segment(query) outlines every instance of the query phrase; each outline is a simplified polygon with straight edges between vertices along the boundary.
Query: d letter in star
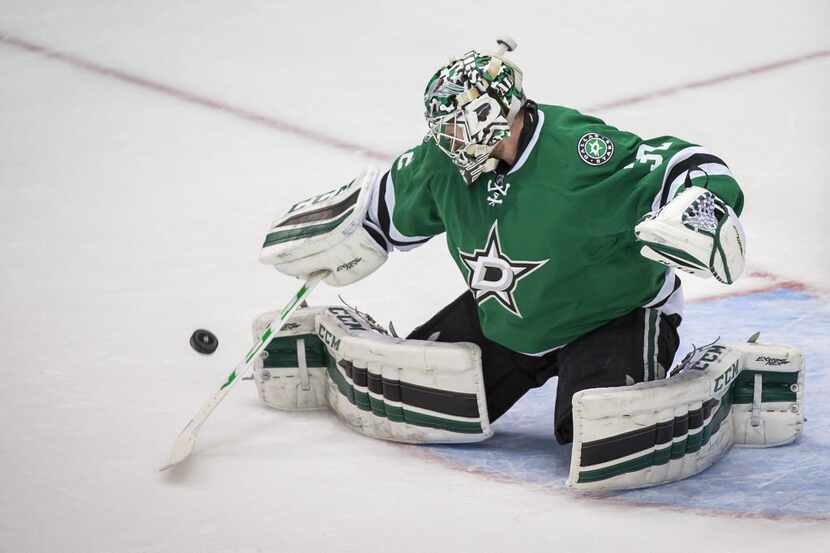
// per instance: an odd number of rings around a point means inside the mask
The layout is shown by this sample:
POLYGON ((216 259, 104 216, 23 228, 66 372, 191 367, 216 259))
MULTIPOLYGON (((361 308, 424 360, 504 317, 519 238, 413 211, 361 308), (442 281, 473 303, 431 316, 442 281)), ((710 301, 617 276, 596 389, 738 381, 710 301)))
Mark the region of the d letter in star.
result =
POLYGON ((486 243, 483 249, 477 249, 470 253, 463 252, 459 249, 460 258, 467 269, 467 285, 473 291, 476 301, 480 304, 492 298, 513 314, 521 318, 522 316, 514 295, 519 281, 547 263, 548 259, 537 261, 515 261, 503 253, 498 230, 498 221, 495 221, 489 231, 486 243))

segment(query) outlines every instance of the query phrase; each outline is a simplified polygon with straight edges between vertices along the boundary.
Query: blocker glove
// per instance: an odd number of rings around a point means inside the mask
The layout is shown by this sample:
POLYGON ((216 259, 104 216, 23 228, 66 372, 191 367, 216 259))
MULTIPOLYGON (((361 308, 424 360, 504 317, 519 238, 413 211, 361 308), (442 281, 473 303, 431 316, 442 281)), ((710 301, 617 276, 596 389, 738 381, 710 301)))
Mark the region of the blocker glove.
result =
POLYGON ((733 209, 710 191, 701 187, 694 186, 685 190, 658 211, 647 214, 634 230, 638 241, 644 243, 639 253, 648 259, 706 278, 713 276, 722 283, 731 284, 742 274, 745 264, 745 236, 743 228, 733 209))
POLYGON ((279 272, 300 278, 308 278, 313 272, 328 271, 324 281, 333 286, 345 286, 366 277, 377 269, 386 261, 388 253, 369 233, 363 225, 370 199, 373 184, 378 178, 377 170, 370 167, 349 183, 333 190, 298 202, 285 213, 277 218, 269 229, 263 244, 259 259, 262 263, 274 266, 279 272))

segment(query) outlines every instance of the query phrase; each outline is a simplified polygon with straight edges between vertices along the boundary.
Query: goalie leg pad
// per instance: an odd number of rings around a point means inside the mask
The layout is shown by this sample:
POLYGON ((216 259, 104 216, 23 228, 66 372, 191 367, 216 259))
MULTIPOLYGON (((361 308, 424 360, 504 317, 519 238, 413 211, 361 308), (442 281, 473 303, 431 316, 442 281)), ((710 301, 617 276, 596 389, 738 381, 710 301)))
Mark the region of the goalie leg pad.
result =
MULTIPOLYGON (((267 355, 255 360, 254 375, 259 396, 267 405, 282 410, 297 411, 329 407, 354 430, 374 438, 407 443, 465 443, 481 441, 492 435, 487 410, 479 346, 467 343, 443 343, 395 338, 379 332, 358 313, 350 308, 332 306, 298 309, 266 349, 267 355)), ((254 323, 253 334, 256 341, 277 312, 270 312, 259 317, 254 323)))
POLYGON ((792 442, 801 431, 803 424, 803 356, 794 348, 754 344, 712 345, 694 353, 671 378, 627 387, 590 389, 579 392, 573 397, 574 442, 568 486, 581 491, 608 491, 652 486, 687 478, 707 468, 719 459, 734 445, 766 447, 792 442))
POLYGON ((371 437, 406 443, 462 443, 482 441, 492 435, 488 417, 482 370, 480 349, 475 344, 459 343, 444 343, 396 338, 377 332, 354 311, 343 307, 331 307, 317 317, 317 334, 326 345, 330 356, 328 368, 328 400, 335 413, 354 430, 371 437))
MULTIPOLYGON (((299 308, 283 326, 265 350, 254 362, 254 379, 260 399, 273 408, 290 411, 325 409, 329 406, 326 397, 327 381, 326 368, 329 354, 315 334, 315 317, 324 308, 299 308)), ((253 328, 254 344, 258 340, 273 318, 280 314, 275 311, 263 314, 254 321, 253 328)))
POLYGON ((804 356, 796 349, 785 346, 776 346, 752 343, 734 345, 743 355, 742 370, 732 388, 733 420, 736 446, 745 447, 769 447, 788 444, 794 441, 803 429, 804 376, 804 356))

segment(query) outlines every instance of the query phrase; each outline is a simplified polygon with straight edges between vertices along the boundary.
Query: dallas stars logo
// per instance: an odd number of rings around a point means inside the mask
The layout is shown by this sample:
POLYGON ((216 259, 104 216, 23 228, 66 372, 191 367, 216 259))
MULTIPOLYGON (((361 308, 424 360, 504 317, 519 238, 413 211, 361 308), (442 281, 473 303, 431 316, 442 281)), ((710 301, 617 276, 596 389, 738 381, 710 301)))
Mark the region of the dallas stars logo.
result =
POLYGON ((614 145, 611 139, 600 134, 591 132, 583 135, 580 139, 578 145, 578 152, 581 159, 586 163, 593 166, 597 166, 605 164, 613 155, 614 151, 614 145))
POLYGON ((468 272, 467 279, 468 287, 473 291, 476 302, 480 304, 492 298, 513 314, 521 318, 522 314, 517 306, 514 294, 519 281, 547 263, 548 259, 537 261, 514 261, 503 253, 498 231, 498 221, 495 221, 489 231, 486 244, 482 250, 475 249, 471 254, 459 250, 459 255, 468 272))

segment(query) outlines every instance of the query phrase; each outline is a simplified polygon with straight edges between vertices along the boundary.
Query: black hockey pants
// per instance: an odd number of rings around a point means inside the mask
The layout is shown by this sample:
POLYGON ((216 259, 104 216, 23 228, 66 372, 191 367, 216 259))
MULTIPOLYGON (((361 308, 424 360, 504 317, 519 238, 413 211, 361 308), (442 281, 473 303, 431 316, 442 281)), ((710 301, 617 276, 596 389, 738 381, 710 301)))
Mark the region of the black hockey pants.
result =
POLYGON ((466 292, 414 331, 407 338, 448 342, 473 342, 481 348, 484 380, 490 421, 495 421, 529 390, 541 386, 551 377, 558 376, 555 411, 555 435, 559 443, 570 443, 573 437, 571 398, 578 391, 589 388, 619 386, 661 378, 669 368, 679 344, 677 329, 680 323, 679 315, 664 315, 656 309, 639 308, 584 335, 560 349, 539 357, 517 353, 486 338, 481 331, 476 303, 471 293, 466 292))

